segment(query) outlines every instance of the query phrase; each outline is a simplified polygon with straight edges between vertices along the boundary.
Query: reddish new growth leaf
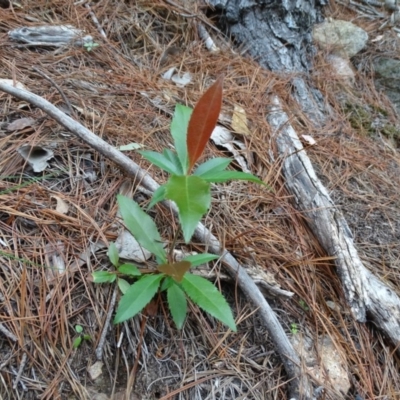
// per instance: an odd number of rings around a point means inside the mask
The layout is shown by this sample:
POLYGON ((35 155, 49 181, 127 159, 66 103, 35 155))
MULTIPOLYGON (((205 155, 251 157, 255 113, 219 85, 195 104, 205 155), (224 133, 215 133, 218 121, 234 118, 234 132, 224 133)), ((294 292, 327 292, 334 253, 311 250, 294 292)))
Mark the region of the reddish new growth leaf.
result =
POLYGON ((188 272, 191 266, 191 263, 187 261, 179 261, 181 262, 177 262, 169 264, 162 264, 157 267, 158 270, 163 273, 173 278, 176 282, 181 282, 186 272, 188 272))
POLYGON ((191 116, 188 126, 187 141, 187 145, 189 161, 189 167, 188 172, 190 172, 196 162, 201 156, 210 137, 216 125, 221 108, 222 100, 223 76, 220 76, 214 84, 205 92, 196 105, 191 116))

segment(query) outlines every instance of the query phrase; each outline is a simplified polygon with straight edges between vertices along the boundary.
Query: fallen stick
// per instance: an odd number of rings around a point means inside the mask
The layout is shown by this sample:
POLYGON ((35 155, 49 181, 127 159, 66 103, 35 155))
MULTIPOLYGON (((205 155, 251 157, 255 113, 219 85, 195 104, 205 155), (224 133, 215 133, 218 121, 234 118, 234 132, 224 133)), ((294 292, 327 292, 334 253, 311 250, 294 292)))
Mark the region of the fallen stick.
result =
POLYGON ((282 170, 286 180, 286 186, 293 195, 297 207, 307 218, 307 223, 329 256, 334 256, 338 274, 342 283, 347 302, 357 321, 365 322, 368 316, 392 341, 399 353, 400 333, 400 299, 396 293, 365 268, 354 245, 353 237, 345 219, 330 197, 327 191, 316 175, 312 165, 296 133, 290 124, 287 114, 283 111, 278 97, 273 96, 271 100, 272 105, 268 111, 267 120, 273 130, 279 153, 283 160, 282 170))
MULTIPOLYGON (((246 271, 228 251, 224 251, 219 241, 203 224, 199 222, 194 235, 203 243, 208 245, 208 249, 216 254, 220 255, 230 275, 238 281, 238 285, 259 311, 261 317, 274 343, 283 363, 288 379, 288 391, 290 399, 314 399, 312 384, 309 380, 308 375, 302 371, 299 357, 295 351, 272 309, 254 282, 246 271)), ((38 107, 87 144, 116 164, 142 186, 153 193, 159 186, 150 176, 128 157, 96 135, 82 125, 65 114, 45 99, 28 91, 16 88, 0 81, 0 90, 32 104, 38 107)), ((163 202, 177 214, 177 208, 174 203, 163 202)))

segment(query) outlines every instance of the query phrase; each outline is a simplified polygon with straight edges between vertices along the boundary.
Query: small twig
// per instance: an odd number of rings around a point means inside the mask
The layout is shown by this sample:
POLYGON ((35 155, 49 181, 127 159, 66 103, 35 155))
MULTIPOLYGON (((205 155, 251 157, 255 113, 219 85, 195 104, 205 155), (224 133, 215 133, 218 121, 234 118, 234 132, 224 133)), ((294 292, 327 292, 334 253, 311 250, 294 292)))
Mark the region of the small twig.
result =
POLYGON ((221 32, 217 27, 213 25, 208 21, 201 15, 192 13, 188 10, 180 5, 176 3, 172 0, 164 0, 167 4, 171 4, 170 5, 179 9, 185 13, 179 13, 180 16, 188 18, 196 18, 201 21, 212 29, 220 34, 221 34, 221 32))
POLYGON ((99 32, 103 37, 107 39, 107 36, 105 32, 101 26, 96 16, 87 2, 85 5, 86 10, 87 8, 88 10, 93 22, 96 26, 99 32))
POLYGON ((71 115, 76 116, 75 112, 69 100, 61 88, 54 80, 39 69, 35 66, 31 68, 40 75, 51 83, 57 90, 60 94, 64 101, 71 115))
MULTIPOLYGON (((20 380, 19 383, 24 391, 27 392, 28 390, 28 389, 24 383, 24 382, 20 380)), ((16 370, 13 366, 10 367, 12 373, 14 373, 12 374, 18 376, 18 372, 16 370)))
POLYGON ((116 286, 113 293, 110 303, 108 312, 106 318, 98 345, 95 352, 97 360, 102 360, 104 343, 105 343, 107 334, 111 319, 115 306, 118 291, 118 287, 116 286))
POLYGON ((198 32, 198 33, 200 37, 205 43, 206 46, 208 50, 212 52, 217 52, 221 50, 216 46, 216 45, 212 38, 211 37, 208 33, 204 26, 200 23, 197 24, 198 32))
POLYGON ((142 315, 142 319, 140 327, 140 339, 137 348, 137 353, 136 355, 134 364, 130 374, 128 380, 126 388, 126 398, 130 400, 131 394, 131 392, 134 386, 140 359, 142 349, 142 345, 144 338, 144 332, 147 321, 147 316, 145 312, 143 312, 142 315))
MULTIPOLYGON (((23 370, 24 370, 26 363, 27 359, 27 355, 25 351, 22 356, 20 366, 16 377, 13 385, 13 389, 16 390, 21 378, 23 370)), ((24 391, 27 391, 27 389, 21 380, 21 386, 22 386, 24 391)))
POLYGON ((0 324, 0 332, 1 332, 7 337, 13 341, 16 342, 18 341, 18 338, 11 332, 1 323, 0 324))

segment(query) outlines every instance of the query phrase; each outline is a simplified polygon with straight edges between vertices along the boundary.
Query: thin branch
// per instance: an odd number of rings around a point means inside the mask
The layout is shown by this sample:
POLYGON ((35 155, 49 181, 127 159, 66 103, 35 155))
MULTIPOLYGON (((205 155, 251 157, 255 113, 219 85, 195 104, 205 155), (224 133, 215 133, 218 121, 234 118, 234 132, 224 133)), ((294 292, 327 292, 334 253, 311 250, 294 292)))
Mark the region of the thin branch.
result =
POLYGON ((102 360, 104 343, 105 343, 109 326, 111 320, 112 314, 114 310, 118 291, 118 287, 116 286, 112 295, 112 296, 106 318, 98 345, 95 352, 97 360, 102 360))
MULTIPOLYGON (((20 381, 21 377, 27 361, 27 355, 25 351, 22 356, 19 369, 13 385, 13 389, 16 390, 20 381)), ((21 384, 25 391, 27 391, 27 389, 25 385, 21 382, 21 384)))
POLYGON ((76 117, 76 115, 72 106, 69 100, 59 85, 50 77, 43 72, 38 68, 34 66, 34 67, 31 68, 40 75, 51 83, 57 90, 60 94, 66 104, 67 107, 69 111, 72 116, 76 117))
POLYGON ((400 299, 396 292, 369 271, 363 264, 356 249, 351 231, 344 217, 331 198, 327 190, 318 178, 310 161, 295 131, 289 122, 289 117, 283 110, 278 96, 273 96, 267 118, 275 137, 279 153, 283 160, 282 170, 286 180, 286 185, 295 199, 297 208, 303 212, 309 226, 320 243, 327 253, 333 257, 344 291, 345 296, 355 319, 360 322, 366 322, 368 316, 390 339, 396 347, 400 342, 400 299))

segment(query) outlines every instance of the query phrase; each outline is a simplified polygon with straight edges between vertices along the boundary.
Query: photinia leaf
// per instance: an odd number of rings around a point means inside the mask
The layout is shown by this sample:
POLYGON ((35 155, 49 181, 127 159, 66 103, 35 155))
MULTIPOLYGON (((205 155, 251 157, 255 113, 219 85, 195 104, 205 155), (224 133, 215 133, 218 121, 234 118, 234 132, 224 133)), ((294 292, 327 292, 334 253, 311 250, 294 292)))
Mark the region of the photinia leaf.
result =
POLYGON ((180 283, 182 280, 185 273, 189 271, 191 264, 189 261, 181 261, 179 262, 162 264, 157 267, 157 268, 160 272, 164 273, 168 276, 172 277, 176 282, 180 283))
POLYGON ((185 294, 181 288, 176 284, 172 284, 167 290, 167 299, 169 308, 173 319, 178 329, 181 329, 185 320, 187 312, 187 300, 185 294))
POLYGON ((118 266, 119 260, 119 255, 118 250, 114 242, 111 242, 108 250, 107 255, 111 263, 116 267, 118 266))
POLYGON ((171 285, 176 284, 174 280, 171 277, 167 276, 166 276, 164 280, 162 282, 160 289, 160 291, 164 291, 168 289, 171 285))
POLYGON ((140 276, 141 274, 137 266, 134 265, 129 263, 127 263, 120 265, 118 268, 118 272, 119 272, 126 275, 133 276, 140 276))
POLYGON ((165 185, 162 185, 158 187, 153 194, 152 198, 147 208, 147 210, 151 209, 154 205, 161 201, 165 200, 165 185))
POLYGON ((187 133, 189 121, 193 111, 192 109, 180 104, 176 104, 175 110, 173 118, 171 124, 171 134, 174 141, 174 145, 178 155, 182 169, 183 173, 186 174, 188 167, 187 137, 187 133))
POLYGON ((218 182, 220 183, 232 180, 242 180, 249 181, 265 185, 265 183, 255 176, 249 173, 242 172, 238 171, 217 171, 215 172, 208 172, 201 175, 201 178, 206 181, 215 183, 218 182))
POLYGON ((197 254, 188 256, 184 258, 184 261, 188 261, 191 263, 191 267, 195 267, 199 265, 204 264, 208 262, 219 258, 219 256, 213 254, 205 253, 203 254, 197 254))
POLYGON ((179 211, 179 218, 183 233, 185 242, 188 243, 190 240, 199 221, 209 208, 211 201, 210 184, 199 177, 195 176, 178 176, 172 175, 165 185, 166 189, 166 198, 173 201, 177 204, 179 211))
POLYGON ((179 173, 178 175, 183 175, 184 173, 182 168, 181 163, 177 154, 178 153, 176 153, 169 149, 164 149, 163 151, 163 155, 170 161, 174 164, 176 168, 179 173))
POLYGON ((132 234, 141 246, 157 256, 161 261, 166 262, 166 252, 161 241, 161 238, 154 222, 140 207, 136 202, 122 195, 117 195, 117 199, 120 209, 121 215, 127 227, 132 234))
POLYGON ((220 76, 216 81, 202 96, 197 103, 189 120, 187 135, 187 146, 189 161, 189 166, 188 170, 189 172, 202 154, 207 143, 215 127, 221 110, 222 100, 223 76, 220 76))
POLYGON ((119 278, 117 281, 118 286, 122 294, 125 294, 131 286, 125 279, 119 278))
POLYGON ((232 161, 233 160, 229 158, 218 157, 211 159, 198 166, 194 172, 194 175, 201 176, 204 174, 209 173, 223 171, 232 161))
POLYGON ((191 300, 208 313, 225 324, 231 329, 236 332, 236 327, 232 312, 228 304, 222 294, 218 291, 214 285, 202 277, 186 273, 182 281, 182 287, 191 300))
POLYGON ((114 282, 116 278, 116 274, 108 271, 97 271, 92 273, 93 281, 95 283, 110 283, 114 282))
POLYGON ((122 297, 119 303, 116 315, 114 319, 114 324, 119 323, 131 318, 140 312, 152 299, 158 290, 161 280, 165 277, 161 273, 156 275, 145 275, 131 286, 122 297))
POLYGON ((142 156, 153 164, 166 171, 170 173, 171 174, 175 174, 179 175, 181 173, 180 169, 171 162, 164 154, 153 151, 147 150, 142 150, 144 151, 139 151, 139 152, 142 156))

